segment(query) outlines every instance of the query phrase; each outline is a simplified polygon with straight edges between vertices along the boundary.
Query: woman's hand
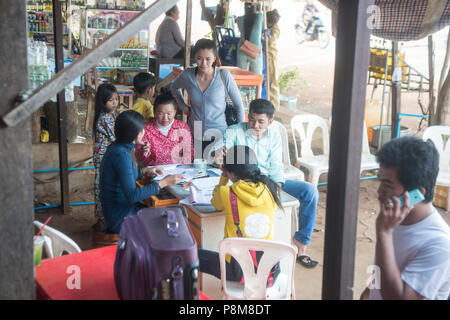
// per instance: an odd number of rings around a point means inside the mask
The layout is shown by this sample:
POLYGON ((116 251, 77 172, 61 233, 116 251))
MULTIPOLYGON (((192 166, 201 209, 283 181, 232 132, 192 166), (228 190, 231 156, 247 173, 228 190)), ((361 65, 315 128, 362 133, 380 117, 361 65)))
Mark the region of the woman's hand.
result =
POLYGON ((142 151, 145 153, 143 154, 147 154, 150 150, 150 144, 147 140, 142 146, 142 151))
POLYGON ((409 193, 405 190, 404 197, 404 205, 400 209, 400 201, 397 197, 393 197, 389 199, 385 202, 380 204, 380 212, 377 218, 376 223, 376 228, 377 234, 381 235, 386 234, 390 234, 406 217, 410 212, 412 208, 409 205, 409 193))
POLYGON ((227 151, 227 147, 225 146, 223 146, 215 151, 214 154, 215 163, 218 165, 219 169, 223 170, 224 159, 227 151))
POLYGON ((162 189, 168 186, 170 186, 176 184, 180 182, 184 179, 184 175, 180 174, 175 174, 173 175, 169 175, 160 181, 159 182, 159 188, 162 189))
POLYGON ((149 176, 155 176, 164 174, 164 169, 160 167, 152 167, 150 168, 144 168, 143 171, 144 175, 149 176))

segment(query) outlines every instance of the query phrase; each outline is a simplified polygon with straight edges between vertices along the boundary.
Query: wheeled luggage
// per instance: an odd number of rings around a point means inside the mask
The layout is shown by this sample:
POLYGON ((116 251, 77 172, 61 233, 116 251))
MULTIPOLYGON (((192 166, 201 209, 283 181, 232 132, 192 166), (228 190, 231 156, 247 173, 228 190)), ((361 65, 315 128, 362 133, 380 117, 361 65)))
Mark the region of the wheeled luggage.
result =
POLYGON ((148 208, 143 209, 135 215, 125 218, 121 228, 117 249, 114 268, 114 274, 117 291, 120 299, 190 300, 199 298, 198 273, 198 260, 197 245, 186 220, 186 212, 183 206, 171 206, 170 207, 148 208))

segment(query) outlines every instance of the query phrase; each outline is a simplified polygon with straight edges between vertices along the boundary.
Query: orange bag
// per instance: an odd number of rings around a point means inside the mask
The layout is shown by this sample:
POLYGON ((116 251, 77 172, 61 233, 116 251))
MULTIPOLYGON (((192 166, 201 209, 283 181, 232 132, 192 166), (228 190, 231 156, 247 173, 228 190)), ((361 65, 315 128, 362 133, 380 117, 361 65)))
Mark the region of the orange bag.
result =
POLYGON ((240 48, 240 50, 247 54, 249 56, 253 59, 257 59, 255 58, 260 54, 261 50, 260 48, 251 42, 247 40, 245 40, 240 48))

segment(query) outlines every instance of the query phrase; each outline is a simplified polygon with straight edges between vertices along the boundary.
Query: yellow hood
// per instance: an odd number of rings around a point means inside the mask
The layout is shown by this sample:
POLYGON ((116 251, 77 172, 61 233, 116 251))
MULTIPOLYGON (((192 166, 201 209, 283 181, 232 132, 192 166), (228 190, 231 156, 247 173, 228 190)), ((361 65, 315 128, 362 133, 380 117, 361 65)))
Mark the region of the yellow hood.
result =
POLYGON ((270 195, 270 192, 265 184, 261 183, 251 183, 241 180, 235 182, 231 187, 237 196, 241 201, 245 203, 249 206, 260 206, 264 204, 264 199, 265 189, 270 195))

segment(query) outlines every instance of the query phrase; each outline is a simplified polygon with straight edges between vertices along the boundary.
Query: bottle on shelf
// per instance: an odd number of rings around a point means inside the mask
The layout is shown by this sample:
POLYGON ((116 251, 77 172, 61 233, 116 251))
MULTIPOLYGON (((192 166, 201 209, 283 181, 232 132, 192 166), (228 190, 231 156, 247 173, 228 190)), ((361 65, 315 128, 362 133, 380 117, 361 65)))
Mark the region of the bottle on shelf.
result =
POLYGON ((31 40, 30 44, 27 48, 28 71, 29 81, 29 89, 34 90, 50 79, 51 75, 50 70, 47 64, 47 48, 45 42, 31 40))

